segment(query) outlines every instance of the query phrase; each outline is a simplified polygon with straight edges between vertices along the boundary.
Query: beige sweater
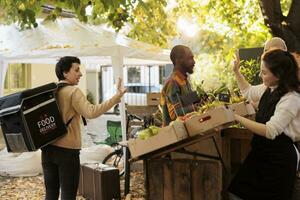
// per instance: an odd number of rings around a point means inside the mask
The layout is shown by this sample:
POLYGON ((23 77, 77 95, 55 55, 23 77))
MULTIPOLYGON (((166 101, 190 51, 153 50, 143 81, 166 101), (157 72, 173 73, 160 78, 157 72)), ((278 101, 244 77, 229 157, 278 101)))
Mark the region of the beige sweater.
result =
POLYGON ((66 148, 75 149, 81 149, 81 116, 82 116, 88 119, 95 118, 106 112, 116 104, 120 102, 121 95, 115 95, 110 99, 100 104, 94 105, 89 102, 86 97, 80 89, 74 86, 65 86, 58 91, 57 98, 58 103, 64 122, 66 123, 73 117, 72 121, 68 126, 68 131, 66 135, 59 139, 53 142, 52 145, 66 148))

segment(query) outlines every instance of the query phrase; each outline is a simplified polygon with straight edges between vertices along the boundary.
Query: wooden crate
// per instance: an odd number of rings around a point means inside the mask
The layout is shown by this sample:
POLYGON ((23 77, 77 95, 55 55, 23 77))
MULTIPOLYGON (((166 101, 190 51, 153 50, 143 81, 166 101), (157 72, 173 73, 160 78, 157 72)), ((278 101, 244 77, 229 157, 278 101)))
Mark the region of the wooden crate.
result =
POLYGON ((253 133, 247 129, 241 128, 228 128, 223 130, 223 146, 222 144, 223 150, 223 158, 226 164, 226 166, 231 174, 234 174, 236 171, 244 161, 248 154, 251 149, 251 142, 253 135, 253 133))
POLYGON ((137 138, 128 140, 128 145, 132 158, 136 158, 137 157, 162 148, 175 143, 184 139, 188 137, 188 135, 185 127, 183 122, 177 121, 176 120, 173 124, 159 129, 158 134, 151 137, 145 140, 137 138))
POLYGON ((235 103, 227 106, 234 112, 234 113, 242 116, 251 116, 255 115, 255 110, 253 106, 248 102, 239 102, 241 103, 235 103))
POLYGON ((220 162, 215 160, 202 160, 180 159, 170 160, 172 159, 152 159, 146 161, 146 171, 147 177, 146 181, 147 199, 152 200, 217 200, 221 199, 222 183, 222 168, 220 162))
POLYGON ((128 105, 127 107, 127 111, 128 113, 137 115, 141 117, 152 115, 154 113, 158 110, 158 107, 154 105, 152 106, 132 106, 128 105))
POLYGON ((219 106, 212 109, 207 110, 205 113, 198 115, 193 116, 185 121, 185 123, 189 136, 193 136, 201 134, 205 134, 207 132, 215 131, 213 130, 218 127, 223 128, 229 125, 234 121, 234 117, 233 112, 232 110, 225 106, 219 106))
POLYGON ((147 93, 147 105, 159 105, 160 103, 160 99, 161 93, 147 93))

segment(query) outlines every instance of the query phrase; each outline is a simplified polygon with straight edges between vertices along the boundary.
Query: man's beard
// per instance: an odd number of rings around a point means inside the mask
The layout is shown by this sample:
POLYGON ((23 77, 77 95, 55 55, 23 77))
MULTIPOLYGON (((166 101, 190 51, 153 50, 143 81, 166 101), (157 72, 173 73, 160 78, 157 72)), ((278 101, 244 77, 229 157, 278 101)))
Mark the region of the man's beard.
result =
POLYGON ((191 74, 194 72, 193 67, 191 67, 186 65, 184 66, 186 73, 191 74))

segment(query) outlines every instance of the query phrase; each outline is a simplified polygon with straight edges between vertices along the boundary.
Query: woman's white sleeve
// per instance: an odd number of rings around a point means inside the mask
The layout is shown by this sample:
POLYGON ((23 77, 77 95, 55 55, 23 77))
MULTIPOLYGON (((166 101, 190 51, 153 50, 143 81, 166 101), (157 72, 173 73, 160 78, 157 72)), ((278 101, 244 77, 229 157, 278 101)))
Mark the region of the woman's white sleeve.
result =
POLYGON ((254 102, 258 102, 262 96, 265 90, 266 90, 266 86, 263 84, 259 84, 261 85, 250 86, 244 90, 241 91, 242 95, 249 101, 254 102))
POLYGON ((287 95, 282 97, 276 106, 276 108, 274 114, 266 124, 267 129, 266 133, 266 137, 270 139, 275 139, 275 137, 279 135, 285 130, 287 130, 287 128, 292 121, 297 115, 300 108, 300 98, 294 95, 289 94, 287 95))

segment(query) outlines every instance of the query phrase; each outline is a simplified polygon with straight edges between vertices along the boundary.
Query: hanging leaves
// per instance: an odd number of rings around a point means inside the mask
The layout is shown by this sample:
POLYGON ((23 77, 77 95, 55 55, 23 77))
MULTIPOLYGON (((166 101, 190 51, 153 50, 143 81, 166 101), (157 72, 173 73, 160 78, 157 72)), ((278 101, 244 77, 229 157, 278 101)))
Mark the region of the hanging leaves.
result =
POLYGON ((87 22, 88 18, 85 9, 90 3, 93 7, 93 14, 91 19, 95 19, 100 18, 100 22, 107 22, 113 26, 117 31, 121 29, 128 20, 130 11, 133 6, 133 1, 129 0, 64 0, 16 0, 12 1, 8 0, 0 0, 0 17, 4 19, 0 21, 6 22, 8 24, 15 22, 17 22, 21 29, 32 28, 37 26, 36 19, 42 12, 42 5, 49 5, 55 8, 44 18, 47 20, 54 20, 58 18, 63 12, 63 10, 68 10, 74 12, 74 13, 80 21, 87 22))
POLYGON ((176 32, 174 18, 169 18, 168 14, 165 12, 164 8, 167 4, 167 0, 148 0, 146 1, 139 1, 137 5, 132 12, 132 16, 135 17, 130 18, 131 30, 128 34, 129 37, 145 42, 150 43, 162 47, 167 48, 168 46, 169 39, 175 36, 176 32))

